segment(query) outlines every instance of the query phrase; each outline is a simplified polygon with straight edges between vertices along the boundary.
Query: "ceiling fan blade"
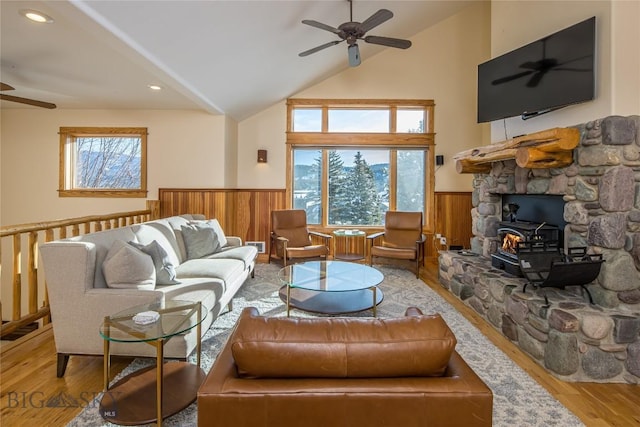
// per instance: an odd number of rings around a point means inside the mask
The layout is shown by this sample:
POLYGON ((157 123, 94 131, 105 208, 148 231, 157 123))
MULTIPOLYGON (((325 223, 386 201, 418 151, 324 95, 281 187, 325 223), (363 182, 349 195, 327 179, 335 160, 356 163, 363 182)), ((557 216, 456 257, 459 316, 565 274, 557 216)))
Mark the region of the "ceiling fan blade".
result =
POLYGON ((332 41, 316 47, 300 53, 299 54, 300 57, 304 57, 324 49, 342 42, 341 40, 335 40, 337 41, 332 41))
POLYGON ((359 25, 359 27, 363 33, 365 33, 370 30, 385 22, 393 17, 393 13, 386 9, 380 9, 359 25))
POLYGON ((340 35, 342 32, 338 29, 334 27, 319 22, 314 20, 302 20, 302 23, 317 28, 331 32, 335 34, 340 35))
POLYGON ((25 98, 8 95, 0 94, 0 100, 4 100, 14 102, 45 108, 50 109, 55 109, 56 105, 52 103, 25 98))
POLYGON ((361 62, 359 50, 357 43, 354 43, 348 47, 348 51, 349 65, 352 67, 360 66, 361 62))
POLYGON ((15 88, 7 84, 0 82, 0 91, 15 90, 15 88))
POLYGON ((533 71, 525 71, 523 72, 517 73, 512 75, 501 78, 496 79, 491 82, 492 85, 497 85, 509 82, 510 81, 515 80, 533 73, 533 71))
POLYGON ((364 39, 365 42, 375 44, 387 46, 396 48, 405 49, 409 48, 412 44, 410 40, 399 39, 386 37, 376 36, 366 36, 364 39))
POLYGON ((541 63, 539 62, 528 61, 523 63, 519 66, 521 68, 535 70, 539 70, 541 67, 541 63))
POLYGON ((539 84, 545 73, 546 72, 536 72, 530 79, 526 84, 527 87, 531 87, 531 88, 535 87, 539 84))
POLYGON ((592 69, 587 69, 575 68, 559 67, 555 67, 554 66, 553 71, 562 71, 581 72, 590 72, 594 70, 592 69))

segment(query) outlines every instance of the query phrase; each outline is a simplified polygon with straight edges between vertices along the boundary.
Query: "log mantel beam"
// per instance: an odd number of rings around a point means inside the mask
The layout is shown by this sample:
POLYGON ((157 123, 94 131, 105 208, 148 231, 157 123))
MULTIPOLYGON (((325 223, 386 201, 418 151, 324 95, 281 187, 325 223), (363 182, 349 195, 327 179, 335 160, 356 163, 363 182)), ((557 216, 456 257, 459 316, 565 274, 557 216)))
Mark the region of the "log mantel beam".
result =
POLYGON ((453 157, 456 162, 456 169, 458 173, 488 173, 491 169, 491 163, 504 160, 515 159, 518 166, 533 169, 562 167, 570 165, 573 161, 572 150, 578 146, 580 139, 580 131, 576 128, 554 128, 530 134, 521 136, 497 143, 460 152, 453 157))

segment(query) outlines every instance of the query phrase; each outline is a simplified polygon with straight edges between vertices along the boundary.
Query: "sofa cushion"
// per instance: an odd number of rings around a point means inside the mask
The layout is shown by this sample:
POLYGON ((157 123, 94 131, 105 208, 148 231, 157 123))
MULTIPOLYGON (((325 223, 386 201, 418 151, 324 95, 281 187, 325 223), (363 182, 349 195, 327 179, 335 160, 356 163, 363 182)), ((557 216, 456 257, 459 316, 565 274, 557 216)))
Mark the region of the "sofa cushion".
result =
POLYGON ((389 319, 337 318, 279 318, 259 316, 255 307, 244 310, 231 339, 231 347, 239 375, 256 378, 327 378, 406 377, 443 376, 456 343, 456 338, 439 314, 389 319))
POLYGON ((146 245, 155 240, 163 247, 167 253, 172 264, 177 265, 182 262, 178 245, 175 234, 173 230, 167 221, 163 219, 132 226, 134 232, 136 237, 135 241, 142 244, 146 245))
POLYGON ((146 290, 154 290, 156 282, 156 270, 154 266, 153 261, 149 255, 121 240, 117 240, 112 245, 108 252, 102 265, 103 273, 108 287, 113 288, 128 288, 146 290))
POLYGON ((176 267, 177 279, 200 277, 198 278, 214 278, 219 279, 225 282, 231 281, 244 271, 244 262, 232 259, 208 259, 197 259, 189 260, 176 267))
POLYGON ((216 233, 214 229, 211 225, 200 222, 181 226, 182 238, 183 236, 187 257, 189 260, 202 258, 217 252, 220 248, 220 244, 216 233))
POLYGON ((95 253, 95 264, 94 275, 95 273, 93 288, 108 288, 103 272, 102 265, 107 254, 114 242, 118 240, 126 242, 136 238, 132 229, 128 227, 124 227, 86 234, 72 237, 64 240, 74 242, 85 242, 93 245, 95 253))
POLYGON ((220 247, 225 247, 228 243, 224 232, 222 228, 217 219, 210 219, 208 220, 197 220, 191 221, 192 224, 196 224, 201 223, 211 226, 214 230, 217 236, 220 247))
POLYGON ((224 247, 218 252, 214 254, 207 257, 207 258, 212 259, 232 259, 239 260, 243 262, 245 268, 249 267, 255 260, 257 255, 257 248, 253 246, 231 246, 227 247, 224 247))
POLYGON ((156 278, 156 284, 161 285, 171 285, 181 283, 176 278, 176 273, 174 264, 171 261, 167 252, 157 241, 154 240, 147 245, 134 242, 128 242, 133 246, 150 256, 153 262, 155 268, 156 278))

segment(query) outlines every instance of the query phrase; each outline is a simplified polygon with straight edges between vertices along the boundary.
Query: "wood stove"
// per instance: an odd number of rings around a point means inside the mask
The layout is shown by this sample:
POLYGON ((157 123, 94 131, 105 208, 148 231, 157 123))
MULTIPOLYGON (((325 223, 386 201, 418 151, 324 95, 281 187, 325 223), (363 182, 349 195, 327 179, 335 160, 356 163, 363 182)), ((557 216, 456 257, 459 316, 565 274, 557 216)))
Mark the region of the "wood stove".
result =
POLYGON ((525 221, 504 221, 499 224, 498 230, 499 242, 497 253, 491 254, 492 266, 504 270, 508 273, 513 275, 522 277, 518 260, 517 249, 520 242, 540 241, 545 242, 553 242, 557 245, 561 241, 559 228, 554 225, 525 221))

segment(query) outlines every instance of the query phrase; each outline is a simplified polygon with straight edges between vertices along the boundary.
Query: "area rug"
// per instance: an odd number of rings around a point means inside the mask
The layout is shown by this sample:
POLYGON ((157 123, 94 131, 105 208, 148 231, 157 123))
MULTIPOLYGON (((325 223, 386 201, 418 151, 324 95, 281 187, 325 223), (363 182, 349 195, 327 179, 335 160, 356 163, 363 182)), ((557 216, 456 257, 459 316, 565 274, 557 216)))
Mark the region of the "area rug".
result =
MULTIPOLYGON (((384 293, 384 299, 378 307, 378 317, 401 317, 408 306, 417 306, 426 314, 439 312, 455 334, 458 342, 456 349, 466 361, 491 389, 494 395, 493 412, 493 426, 558 426, 567 427, 583 425, 580 420, 559 402, 509 358, 439 295, 418 279, 410 271, 388 267, 380 267, 385 278, 379 287, 384 293)), ((203 337, 202 366, 208 371, 226 340, 242 309, 248 306, 257 307, 261 314, 268 316, 286 316, 286 308, 277 295, 280 284, 277 277, 278 265, 258 264, 254 278, 247 281, 234 299, 232 312, 221 315, 203 337)), ((100 395, 93 401, 68 426, 112 426, 102 419, 98 411, 100 395)), ((197 407, 195 403, 182 412, 165 420, 163 424, 167 426, 197 426, 197 407)), ((150 359, 136 359, 114 380, 152 363, 150 359)), ((292 316, 309 317, 314 315, 293 309, 292 316)), ((367 311, 350 316, 370 316, 371 312, 367 311)))

